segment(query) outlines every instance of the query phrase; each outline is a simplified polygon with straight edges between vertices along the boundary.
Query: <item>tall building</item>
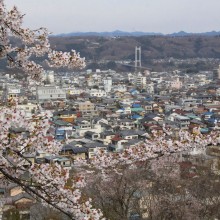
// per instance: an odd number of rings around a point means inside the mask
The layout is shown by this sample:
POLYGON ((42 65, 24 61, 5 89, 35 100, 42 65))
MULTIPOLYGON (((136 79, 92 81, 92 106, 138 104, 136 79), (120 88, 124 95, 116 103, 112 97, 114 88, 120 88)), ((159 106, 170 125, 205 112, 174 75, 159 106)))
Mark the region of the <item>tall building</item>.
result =
POLYGON ((154 94, 155 90, 154 89, 154 83, 148 83, 146 86, 146 92, 149 94, 154 94))
POLYGON ((136 76, 135 84, 138 89, 141 89, 146 88, 146 82, 147 84, 146 77, 144 76, 139 72, 136 76))
POLYGON ((55 80, 54 75, 54 71, 45 71, 43 75, 43 80, 46 81, 47 84, 53 84, 55 80))
POLYGON ((51 84, 53 84, 55 80, 54 75, 54 71, 48 71, 47 78, 48 82, 51 84))
POLYGON ((218 68, 219 69, 214 69, 213 72, 213 80, 219 80, 220 78, 220 64, 218 68))
POLYGON ((135 50, 135 71, 138 71, 138 68, 141 68, 141 47, 137 47, 136 45, 135 50))
POLYGON ((109 93, 111 91, 112 87, 112 78, 108 76, 105 80, 104 78, 103 84, 104 82, 104 88, 105 92, 109 93))

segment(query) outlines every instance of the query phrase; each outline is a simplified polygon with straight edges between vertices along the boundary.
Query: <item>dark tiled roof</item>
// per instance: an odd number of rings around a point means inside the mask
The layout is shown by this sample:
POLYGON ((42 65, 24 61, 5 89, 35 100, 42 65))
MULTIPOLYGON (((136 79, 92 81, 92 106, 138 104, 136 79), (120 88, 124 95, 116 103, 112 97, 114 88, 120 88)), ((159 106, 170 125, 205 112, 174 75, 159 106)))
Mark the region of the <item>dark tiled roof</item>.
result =
POLYGON ((104 144, 97 142, 93 142, 95 143, 89 143, 84 146, 87 148, 92 148, 101 147, 105 147, 105 145, 102 145, 104 144))
POLYGON ((100 134, 106 136, 115 135, 115 132, 111 131, 105 131, 100 134))
POLYGON ((121 132, 120 130, 120 135, 123 136, 128 136, 137 135, 135 131, 133 130, 122 130, 121 132))

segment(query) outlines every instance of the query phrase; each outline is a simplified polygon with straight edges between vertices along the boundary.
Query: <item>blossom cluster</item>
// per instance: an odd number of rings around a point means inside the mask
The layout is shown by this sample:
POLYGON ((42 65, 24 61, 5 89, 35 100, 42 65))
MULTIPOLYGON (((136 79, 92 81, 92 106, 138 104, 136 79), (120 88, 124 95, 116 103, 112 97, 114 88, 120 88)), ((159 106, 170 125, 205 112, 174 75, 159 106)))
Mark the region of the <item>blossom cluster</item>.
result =
POLYGON ((66 214, 70 216, 74 219, 84 220, 85 219, 92 219, 97 220, 102 218, 102 212, 91 206, 91 199, 82 197, 82 188, 86 185, 84 177, 85 176, 79 175, 70 176, 69 170, 56 163, 50 164, 41 164, 33 163, 25 155, 35 154, 40 150, 48 153, 52 156, 58 154, 61 148, 61 144, 54 140, 52 141, 48 141, 47 136, 47 132, 50 126, 47 113, 40 115, 34 115, 29 120, 25 116, 25 112, 18 109, 16 103, 10 107, 3 107, 0 110, 0 127, 2 131, 0 137, 0 171, 13 181, 18 182, 27 189, 27 192, 40 200, 42 204, 49 205, 63 211, 66 214), (29 176, 24 184, 22 176, 27 172, 29 176))
MULTIPOLYGON (((126 148, 123 152, 117 153, 107 153, 100 151, 95 156, 90 162, 89 166, 93 167, 97 169, 106 170, 110 167, 113 168, 123 164, 128 165, 134 164, 136 162, 141 161, 145 161, 149 159, 156 158, 163 156, 163 155, 168 156, 175 153, 186 152, 200 151, 204 151, 208 145, 216 145, 220 143, 220 137, 219 132, 212 132, 206 135, 198 134, 196 135, 184 130, 180 130, 175 138, 171 137, 169 132, 165 130, 159 133, 155 131, 150 139, 146 140, 144 144, 138 146, 126 148)), ((78 164, 83 164, 83 161, 78 161, 78 164)))
MULTIPOLYGON (((19 110, 15 104, 10 107, 2 107, 0 110, 0 170, 10 181, 14 181, 24 187, 31 194, 41 200, 42 203, 50 205, 58 209, 74 219, 83 220, 97 220, 103 218, 102 212, 93 207, 91 199, 84 197, 82 190, 86 183, 85 177, 81 172, 72 177, 68 170, 56 163, 50 164, 36 164, 31 162, 25 155, 35 153, 39 150, 45 151, 53 155, 57 155, 60 150, 60 144, 55 141, 49 141, 46 137, 49 126, 49 118, 47 114, 43 115, 35 115, 30 119, 25 118, 24 112, 19 110), (25 173, 29 173, 29 181, 24 183, 21 177, 25 173)), ((22 27, 22 22, 23 16, 15 6, 9 12, 5 6, 3 0, 0 0, 0 58, 7 58, 9 67, 17 67, 23 69, 34 81, 41 81, 43 69, 41 65, 31 60, 33 56, 37 57, 46 55, 49 66, 56 67, 83 68, 86 62, 73 50, 70 52, 64 52, 52 50, 48 39, 49 33, 47 29, 43 28, 32 30, 22 27), (21 46, 14 46, 10 44, 10 39, 11 35, 17 38, 21 41, 21 46)), ((104 176, 111 167, 116 173, 120 173, 120 169, 117 168, 123 165, 132 165, 139 161, 144 161, 164 155, 169 155, 176 152, 189 151, 206 147, 209 144, 219 144, 219 133, 212 133, 208 135, 195 135, 188 132, 180 131, 176 138, 171 138, 169 131, 164 130, 162 134, 154 133, 151 139, 147 140, 144 144, 140 146, 127 148, 122 153, 112 153, 100 152, 90 161, 77 161, 78 165, 82 167, 86 165, 91 168, 100 171, 104 176)))
POLYGON ((48 39, 49 35, 50 34, 46 28, 40 28, 36 30, 31 30, 31 29, 22 27, 23 20, 23 16, 15 6, 11 10, 7 10, 3 0, 0 0, 0 58, 6 58, 8 62, 8 67, 14 67, 21 68, 30 78, 38 81, 42 79, 43 68, 40 64, 30 59, 36 57, 46 57, 46 63, 48 63, 50 67, 54 67, 83 68, 85 67, 85 62, 84 58, 81 58, 79 53, 76 53, 73 49, 71 52, 67 52, 57 51, 52 49, 48 39), (10 40, 12 36, 17 38, 19 41, 18 45, 21 46, 12 45, 10 40))

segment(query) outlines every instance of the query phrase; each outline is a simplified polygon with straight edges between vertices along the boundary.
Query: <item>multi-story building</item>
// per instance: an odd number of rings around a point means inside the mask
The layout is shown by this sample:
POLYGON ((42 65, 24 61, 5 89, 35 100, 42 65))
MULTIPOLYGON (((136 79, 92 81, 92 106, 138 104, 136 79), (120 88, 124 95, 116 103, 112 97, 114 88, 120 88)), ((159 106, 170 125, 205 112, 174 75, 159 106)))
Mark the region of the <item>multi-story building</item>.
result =
POLYGON ((213 80, 217 80, 220 79, 220 64, 218 68, 213 70, 213 80))
POLYGON ((46 71, 43 76, 43 80, 44 80, 49 84, 53 84, 55 82, 54 71, 46 71))
POLYGON ((7 99, 11 98, 15 98, 20 97, 18 96, 22 93, 21 92, 20 88, 10 85, 8 85, 6 89, 6 97, 7 99))
POLYGON ((98 89, 100 90, 96 89, 91 89, 89 92, 91 96, 98 97, 106 97, 107 95, 106 91, 102 90, 98 89))
POLYGON ((150 83, 146 85, 146 92, 149 94, 154 94, 154 83, 150 83))
POLYGON ((37 88, 37 98, 38 102, 42 102, 50 100, 66 100, 66 92, 62 89, 56 86, 41 86, 37 88))
POLYGON ((138 73, 136 77, 135 83, 136 87, 142 89, 146 87, 146 77, 144 76, 140 73, 138 73))
POLYGON ((108 93, 111 91, 112 87, 112 78, 110 77, 106 77, 108 78, 104 79, 103 84, 104 82, 104 90, 108 93))
POLYGON ((174 122, 177 126, 178 127, 181 129, 186 129, 186 131, 189 127, 190 123, 190 119, 188 117, 184 116, 174 113, 173 113, 167 118, 170 120, 174 122))
POLYGON ((174 89, 181 89, 182 87, 182 83, 179 79, 179 77, 173 81, 171 81, 171 88, 174 89))
POLYGON ((94 104, 89 101, 84 101, 86 102, 82 102, 78 103, 78 109, 81 114, 83 118, 90 118, 98 115, 98 111, 96 109, 94 104))

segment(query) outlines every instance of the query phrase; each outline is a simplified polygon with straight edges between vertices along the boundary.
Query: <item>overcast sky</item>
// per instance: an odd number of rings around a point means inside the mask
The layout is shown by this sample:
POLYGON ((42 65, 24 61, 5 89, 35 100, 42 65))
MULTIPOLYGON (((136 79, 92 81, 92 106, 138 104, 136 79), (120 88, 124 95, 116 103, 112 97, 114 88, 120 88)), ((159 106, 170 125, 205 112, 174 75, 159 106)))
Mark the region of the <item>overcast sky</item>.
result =
POLYGON ((74 32, 79 31, 87 32, 90 31, 112 31, 116 30, 129 31, 159 32, 164 33, 171 33, 180 31, 193 32, 203 32, 215 30, 220 32, 220 0, 5 0, 5 4, 9 8, 13 5, 17 5, 21 12, 27 15, 24 18, 24 25, 33 28, 42 27, 47 27, 53 34, 74 32))

